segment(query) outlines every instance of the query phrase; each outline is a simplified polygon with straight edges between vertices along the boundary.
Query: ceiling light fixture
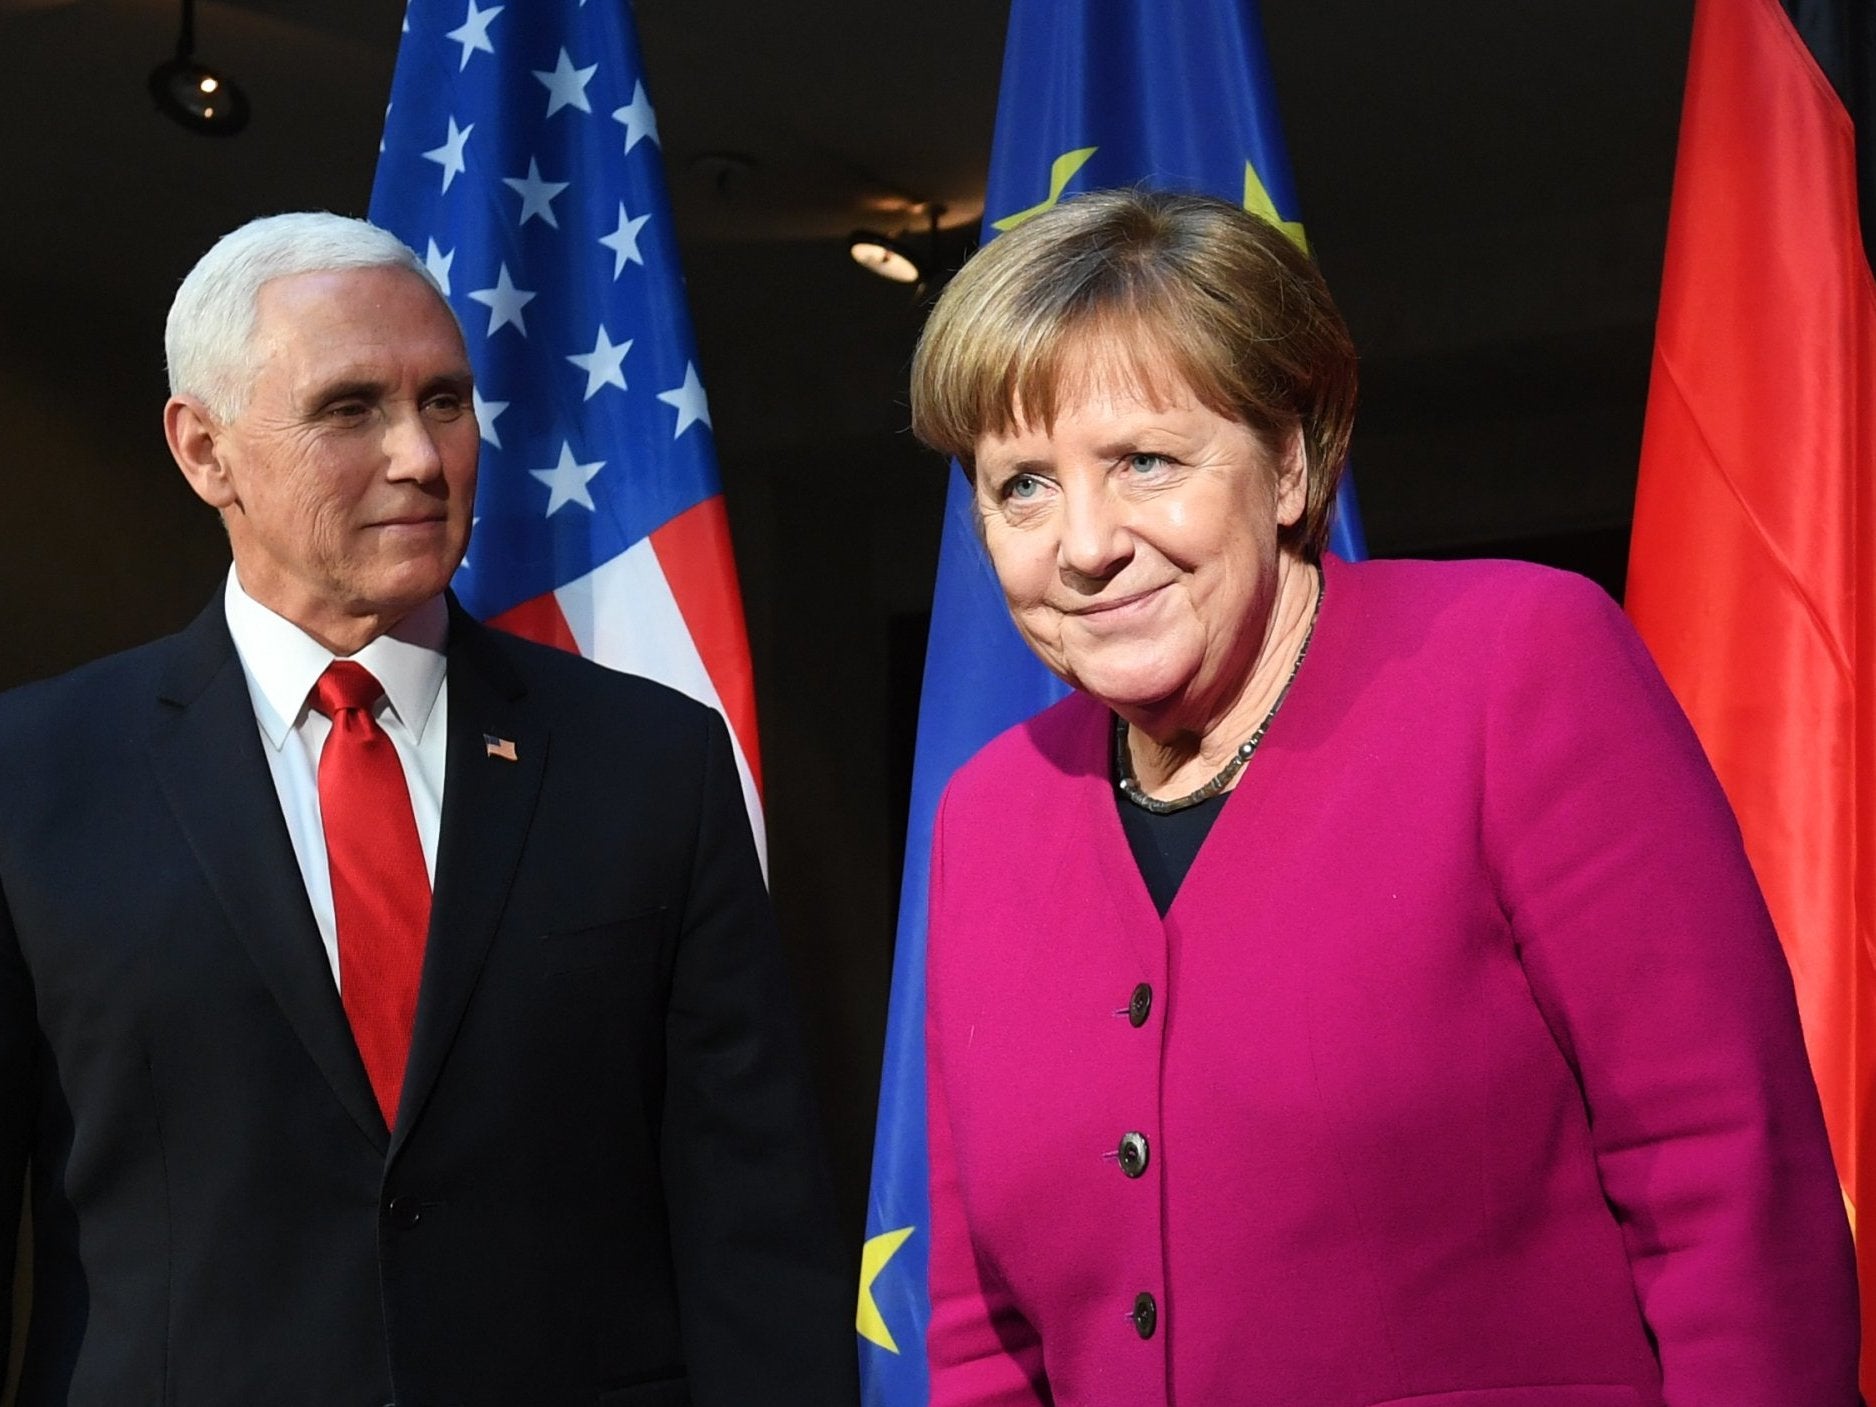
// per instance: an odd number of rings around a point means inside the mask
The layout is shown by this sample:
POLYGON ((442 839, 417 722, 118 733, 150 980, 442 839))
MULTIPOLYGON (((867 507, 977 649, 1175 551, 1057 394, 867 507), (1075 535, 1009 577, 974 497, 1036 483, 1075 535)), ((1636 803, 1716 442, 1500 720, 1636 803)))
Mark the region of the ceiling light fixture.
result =
POLYGON ((240 132, 248 122, 249 108, 245 95, 234 82, 194 59, 194 0, 181 0, 181 17, 175 57, 159 65, 149 75, 148 86, 159 110, 187 129, 206 135, 228 136, 240 132))
POLYGON ((866 230, 855 231, 849 239, 849 254, 860 266, 881 277, 897 283, 924 285, 935 269, 939 218, 944 212, 945 206, 929 202, 912 208, 924 210, 929 222, 925 247, 922 251, 910 245, 903 230, 897 237, 866 230))
POLYGON ((865 269, 891 281, 902 283, 915 283, 922 277, 922 271, 915 253, 898 239, 875 232, 862 230, 854 232, 849 241, 849 251, 852 258, 865 269))

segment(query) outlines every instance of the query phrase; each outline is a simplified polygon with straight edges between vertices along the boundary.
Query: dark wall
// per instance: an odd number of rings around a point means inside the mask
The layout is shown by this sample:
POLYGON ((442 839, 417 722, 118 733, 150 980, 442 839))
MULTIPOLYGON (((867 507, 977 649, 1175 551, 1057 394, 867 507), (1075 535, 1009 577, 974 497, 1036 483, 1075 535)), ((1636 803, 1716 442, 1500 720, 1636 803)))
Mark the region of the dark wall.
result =
MULTIPOLYGON (((1311 239, 1364 352, 1364 394, 1353 464, 1377 554, 1506 553, 1573 565, 1618 586, 1643 404, 1689 3, 1639 8, 1613 1, 1406 8, 1384 33, 1375 7, 1350 0, 1266 0, 1271 52, 1311 239)), ((928 601, 945 470, 907 435, 903 379, 920 315, 906 291, 860 274, 834 238, 713 242, 689 237, 683 250, 748 610, 763 739, 774 893, 800 990, 848 1224, 858 1244, 892 941, 910 716, 906 683, 928 601)), ((196 138, 164 131, 143 166, 110 185, 89 164, 128 122, 151 122, 137 84, 168 41, 166 9, 85 2, 0 10, 0 40, 47 33, 45 52, 84 54, 86 78, 109 68, 135 99, 71 110, 67 127, 0 122, 0 151, 20 193, 0 270, 0 413, 8 430, 0 480, 0 688, 179 627, 208 598, 227 561, 217 524, 191 497, 161 446, 161 319, 170 289, 213 235, 252 215, 297 204, 363 212, 371 173, 368 141, 334 146, 328 127, 377 122, 384 88, 331 91, 291 119, 278 112, 207 162, 196 138), (60 257, 77 231, 105 230, 107 252, 60 257), (312 152, 282 196, 272 166, 312 152), (188 232, 156 249, 150 230, 188 232)), ((308 68, 389 71, 390 11, 381 38, 328 40, 303 54, 308 68)), ((277 48, 297 35, 264 7, 211 6, 223 42, 277 48)), ((666 157, 676 172, 694 154, 668 123, 666 157)))
MULTIPOLYGON (((835 241, 703 246, 689 251, 687 269, 745 596, 763 739, 773 890, 797 975, 843 1202, 857 1247, 892 948, 915 663, 932 579, 945 468, 906 432, 905 369, 921 314, 906 290, 863 276, 835 241)), ((87 309, 74 290, 13 300, 0 335, 0 408, 12 430, 0 529, 0 585, 15 608, 0 614, 0 686, 38 677, 182 625, 208 598, 228 561, 219 528, 176 473, 161 442, 160 295, 135 306, 87 309)), ((1647 327, 1628 327, 1467 352, 1380 358, 1364 364, 1365 400, 1353 456, 1374 550, 1381 554, 1491 552, 1573 565, 1618 590, 1628 488, 1611 464, 1632 475, 1645 385, 1647 327)))

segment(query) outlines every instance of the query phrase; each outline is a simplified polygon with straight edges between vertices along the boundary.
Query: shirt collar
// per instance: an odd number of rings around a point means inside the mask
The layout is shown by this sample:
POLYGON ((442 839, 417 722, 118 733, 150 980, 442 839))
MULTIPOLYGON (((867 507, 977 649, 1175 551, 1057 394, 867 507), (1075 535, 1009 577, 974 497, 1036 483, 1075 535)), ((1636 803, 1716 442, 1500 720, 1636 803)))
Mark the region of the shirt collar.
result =
MULTIPOLYGON (((282 747, 289 732, 304 720, 309 693, 335 655, 297 626, 245 593, 232 566, 226 581, 224 604, 229 630, 249 681, 260 728, 275 751, 282 747)), ((448 610, 441 594, 415 608, 394 627, 350 656, 380 681, 391 708, 414 740, 421 742, 445 678, 448 610)))

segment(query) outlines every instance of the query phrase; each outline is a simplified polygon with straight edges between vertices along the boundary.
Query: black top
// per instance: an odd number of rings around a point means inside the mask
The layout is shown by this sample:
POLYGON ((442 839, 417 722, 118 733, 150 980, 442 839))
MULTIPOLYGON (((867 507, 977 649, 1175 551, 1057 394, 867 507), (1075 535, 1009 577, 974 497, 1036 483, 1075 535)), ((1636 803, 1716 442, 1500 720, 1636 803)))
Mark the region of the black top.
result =
POLYGON ((1228 791, 1190 807, 1160 815, 1128 802, 1116 789, 1115 800, 1129 845, 1147 888, 1161 917, 1165 916, 1198 853, 1229 795, 1228 791))

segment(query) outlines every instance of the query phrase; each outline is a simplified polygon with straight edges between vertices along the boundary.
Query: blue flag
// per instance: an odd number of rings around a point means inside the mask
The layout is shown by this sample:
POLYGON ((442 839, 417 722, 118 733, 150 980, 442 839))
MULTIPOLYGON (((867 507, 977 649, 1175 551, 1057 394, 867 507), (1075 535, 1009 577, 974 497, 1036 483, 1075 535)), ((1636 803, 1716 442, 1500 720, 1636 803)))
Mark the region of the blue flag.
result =
POLYGON ((371 218, 421 253, 461 320, 476 378, 475 405, 482 440, 474 538, 453 587, 469 611, 506 628, 664 682, 725 713, 758 843, 762 833, 752 679, 706 400, 681 287, 655 115, 648 99, 630 8, 620 1, 538 0, 481 6, 474 0, 410 0, 371 203, 371 218))
MULTIPOLYGON (((1014 0, 1009 25, 983 233, 986 240, 1077 191, 1136 184, 1205 192, 1240 202, 1304 243, 1254 0, 1014 0)), ((971 486, 955 472, 949 484, 922 695, 889 1019, 857 1317, 865 1407, 924 1407, 930 1395, 925 1352, 929 1218, 925 1113, 924 981, 929 853, 936 804, 951 775, 994 735, 1060 698, 1067 691, 1020 643, 973 526, 971 486)), ((1345 477, 1331 536, 1331 550, 1350 560, 1365 555, 1351 485, 1345 477)))

